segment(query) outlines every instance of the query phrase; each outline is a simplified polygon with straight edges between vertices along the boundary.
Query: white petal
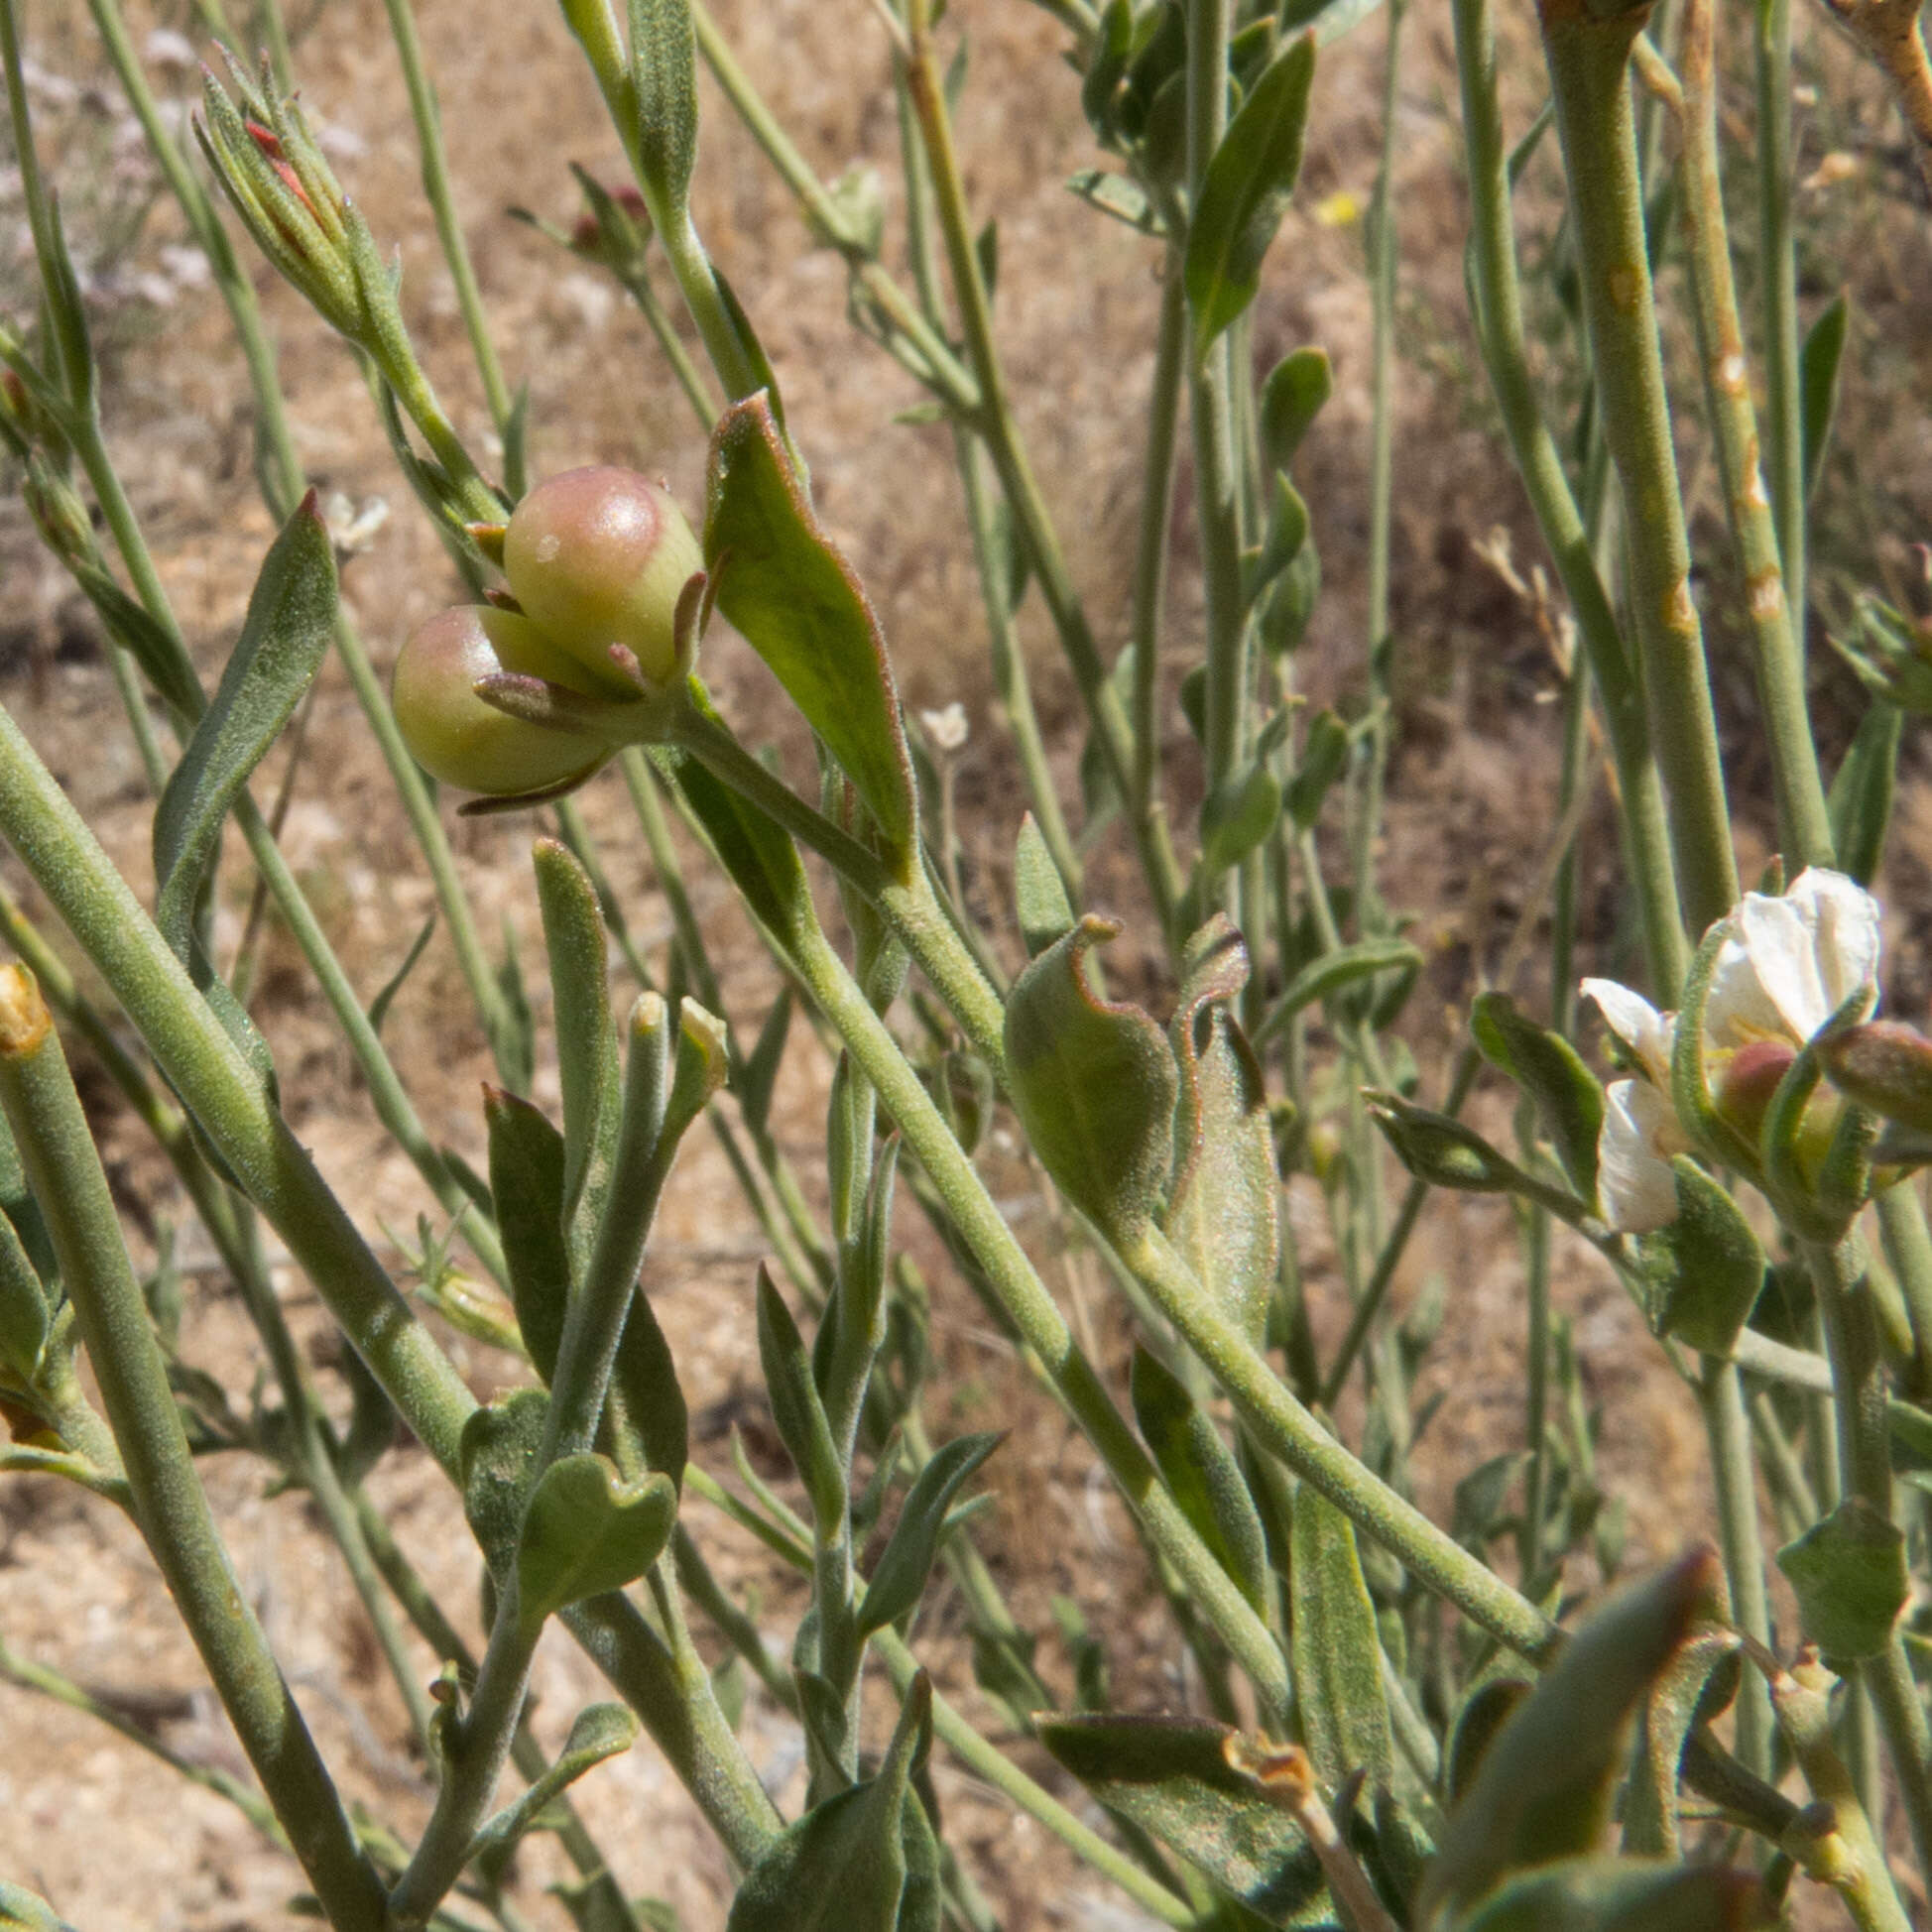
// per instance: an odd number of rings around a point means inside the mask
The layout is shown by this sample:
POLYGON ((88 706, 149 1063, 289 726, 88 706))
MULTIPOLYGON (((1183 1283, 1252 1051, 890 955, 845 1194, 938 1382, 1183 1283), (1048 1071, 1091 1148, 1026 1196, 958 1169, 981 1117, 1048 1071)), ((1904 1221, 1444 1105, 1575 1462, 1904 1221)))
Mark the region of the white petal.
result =
POLYGON ((1674 1134, 1677 1125, 1662 1092, 1646 1083, 1629 1080, 1612 1083, 1606 1093, 1606 1110, 1598 1145, 1600 1197, 1606 1220, 1614 1230, 1634 1234, 1652 1232, 1676 1219, 1678 1208, 1673 1171, 1659 1149, 1660 1134, 1666 1123, 1674 1134))
POLYGON ((1747 894, 1739 907, 1738 930, 1760 985, 1776 1009, 1785 1029, 1796 1042, 1807 1041, 1830 1015, 1818 967, 1815 925, 1791 898, 1747 894))
POLYGON ((1788 895, 1814 926, 1814 944, 1827 1011, 1835 1011, 1859 989, 1875 984, 1880 952, 1880 907, 1874 897, 1843 874, 1815 867, 1798 876, 1788 895))
POLYGON ((1791 1030, 1759 974, 1757 960, 1741 935, 1742 917, 1733 917, 1732 932, 1720 948, 1709 985, 1703 1018, 1707 1049, 1728 1052, 1764 1037, 1787 1038, 1791 1030))
POLYGON ((1667 1087, 1674 1032, 1674 1016, 1659 1013, 1645 998, 1617 982, 1588 977, 1580 983, 1580 992, 1597 1003, 1609 1027, 1655 1082, 1667 1087))

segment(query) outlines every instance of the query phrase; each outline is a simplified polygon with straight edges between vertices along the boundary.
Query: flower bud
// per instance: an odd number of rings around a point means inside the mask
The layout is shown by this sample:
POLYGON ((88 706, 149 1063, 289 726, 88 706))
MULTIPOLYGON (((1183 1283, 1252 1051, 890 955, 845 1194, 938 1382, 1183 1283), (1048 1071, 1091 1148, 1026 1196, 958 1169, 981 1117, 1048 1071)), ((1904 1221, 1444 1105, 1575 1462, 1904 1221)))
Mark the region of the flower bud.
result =
POLYGON ((1894 1122, 1921 1132, 1932 1132, 1932 1041, 1909 1026, 1893 1021, 1873 1021, 1848 1028, 1822 1043, 1820 1051, 1829 1078, 1846 1096, 1894 1122))
POLYGON ((581 736, 507 715, 474 692, 477 680, 504 671, 536 676, 576 691, 595 695, 581 666, 553 645, 526 618, 487 606, 462 606, 443 611, 413 631, 399 655, 392 679, 392 701, 399 726, 417 762, 437 779, 466 790, 501 796, 543 790, 590 773, 607 754, 606 748, 581 736))
POLYGON ((1795 1059, 1797 1049, 1782 1039, 1760 1039, 1736 1050, 1719 1076, 1714 1097, 1721 1115, 1754 1147, 1760 1138, 1765 1115, 1781 1081, 1795 1059))
POLYGON ((512 592, 528 617, 591 675, 598 689, 622 691, 621 678, 608 654, 619 643, 633 652, 646 678, 664 683, 676 673, 676 613, 680 592, 704 564, 696 539, 669 491, 640 474, 609 465, 569 470, 544 481, 522 500, 510 520, 505 540, 505 567, 512 592))

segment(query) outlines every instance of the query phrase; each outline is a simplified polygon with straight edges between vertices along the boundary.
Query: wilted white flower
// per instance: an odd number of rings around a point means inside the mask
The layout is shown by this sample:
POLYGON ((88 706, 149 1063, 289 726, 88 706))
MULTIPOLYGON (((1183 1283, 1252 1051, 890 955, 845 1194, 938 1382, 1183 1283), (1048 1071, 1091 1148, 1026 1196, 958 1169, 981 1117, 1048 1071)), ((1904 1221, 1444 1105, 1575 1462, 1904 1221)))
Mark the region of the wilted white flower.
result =
POLYGON ((144 44, 144 55, 149 63, 160 67, 193 71, 199 63, 194 47, 185 36, 172 29, 161 27, 151 31, 144 44))
MULTIPOLYGON (((1872 895, 1840 873, 1812 867, 1782 895, 1748 894, 1728 919, 1702 1013, 1705 1069, 1720 1106, 1751 1136, 1785 1065, 1856 993, 1875 996, 1881 911, 1872 895)), ((1669 1090, 1676 1016, 1660 1013, 1638 994, 1615 982, 1588 978, 1580 990, 1596 1002, 1639 1077, 1611 1085, 1599 1141, 1599 1182, 1605 1216, 1613 1227, 1631 1234, 1651 1231, 1675 1218, 1675 1194, 1668 1160, 1693 1146, 1671 1105, 1669 1090)))
POLYGON ((333 546, 339 557, 354 555, 369 548, 378 533, 388 521, 390 510, 386 499, 380 496, 368 497, 358 508, 346 494, 335 491, 324 504, 324 518, 333 546))
POLYGON ((963 748, 968 741, 970 728, 965 708, 960 702, 955 701, 939 709, 924 709, 919 712, 919 722, 937 750, 953 754, 963 748))

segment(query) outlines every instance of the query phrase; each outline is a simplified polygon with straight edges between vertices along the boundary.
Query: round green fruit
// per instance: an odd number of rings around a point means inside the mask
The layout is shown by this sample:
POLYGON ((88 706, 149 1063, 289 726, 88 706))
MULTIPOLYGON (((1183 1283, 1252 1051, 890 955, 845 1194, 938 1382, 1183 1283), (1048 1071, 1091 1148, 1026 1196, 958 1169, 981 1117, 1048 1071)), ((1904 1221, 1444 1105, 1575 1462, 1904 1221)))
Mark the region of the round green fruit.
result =
POLYGON ((512 593, 528 617, 605 686, 622 683, 609 659, 609 646, 620 643, 634 653, 646 677, 664 683, 675 670, 675 611, 682 588, 704 565, 697 541, 669 491, 640 474, 614 466, 594 466, 559 473, 537 486, 517 505, 505 533, 505 567, 512 593))
POLYGON ((488 606, 462 606, 442 611, 413 631, 398 657, 392 679, 392 704, 401 731, 418 763, 438 780, 468 791, 504 797, 548 788, 590 772, 608 753, 591 740, 509 716, 480 698, 473 688, 478 679, 503 671, 534 675, 587 694, 595 694, 581 666, 524 617, 488 606))

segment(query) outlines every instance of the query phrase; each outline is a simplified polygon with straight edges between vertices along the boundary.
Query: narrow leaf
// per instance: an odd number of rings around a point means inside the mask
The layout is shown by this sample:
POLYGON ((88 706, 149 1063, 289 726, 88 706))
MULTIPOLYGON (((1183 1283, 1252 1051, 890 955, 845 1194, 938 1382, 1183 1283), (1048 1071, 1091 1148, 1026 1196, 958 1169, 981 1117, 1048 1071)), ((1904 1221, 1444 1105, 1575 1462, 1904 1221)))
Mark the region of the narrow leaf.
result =
POLYGON ((563 1235, 565 1157, 563 1138, 536 1106, 498 1088, 484 1087, 491 1190, 508 1268, 511 1297, 524 1344, 539 1375, 546 1385, 554 1372, 570 1287, 571 1269, 563 1235))
POLYGON ((640 1722, 627 1706, 605 1702, 585 1708, 573 1721, 561 1754, 508 1807, 496 1814, 480 1829, 470 1847, 465 1863, 486 1855, 504 1855, 539 1822, 545 1807, 594 1766, 627 1751, 639 1736, 640 1722))
POLYGON ((1374 1786, 1387 1785, 1394 1768, 1393 1739, 1382 1673, 1382 1651, 1374 1605, 1364 1578, 1351 1523, 1325 1497, 1304 1482, 1295 1493, 1292 1507, 1290 1581, 1292 1673, 1308 1751, 1323 1786, 1334 1791, 1351 1773, 1366 1772, 1374 1786))
POLYGON ((951 1504, 961 1487, 985 1462, 1004 1439, 996 1433, 983 1433, 957 1437, 936 1451, 920 1472, 907 1495, 891 1537, 873 1573, 859 1617, 860 1631, 869 1632, 896 1622, 915 1607, 924 1589, 951 1504))
POLYGON ((1843 291, 1817 317, 1801 346, 1799 368, 1802 472, 1807 499, 1815 492, 1824 463, 1838 398, 1839 378, 1849 323, 1849 302, 1843 291))
POLYGON ((1073 929, 1076 917, 1064 882, 1031 812, 1024 814, 1015 851, 1015 892, 1017 916, 1029 959, 1037 957, 1073 929))
POLYGON ((436 914, 432 911, 395 973, 369 1004, 367 1015, 372 1031, 379 1035, 391 1006, 423 954, 435 930, 436 914))
POLYGON ((812 1373, 810 1357, 793 1318, 763 1264, 757 1275, 757 1327, 760 1355, 775 1424, 811 1501, 814 1519, 821 1534, 829 1534, 845 1509, 845 1483, 832 1433, 812 1373))
POLYGON ((1838 869, 1869 889, 1878 869, 1893 808, 1904 714, 1896 705, 1881 701, 1871 705, 1833 780, 1827 803, 1838 869))
POLYGON ((1331 998, 1353 985, 1390 971, 1411 970, 1422 965, 1422 956, 1414 944, 1396 937, 1365 939, 1324 954, 1299 971, 1265 1017, 1256 1031, 1255 1042, 1259 1047, 1275 1037, 1299 1012, 1316 1003, 1331 998))
POLYGON ((1259 289, 1261 267, 1291 195, 1299 170, 1315 60, 1315 39, 1305 34, 1285 48, 1257 82, 1211 159, 1189 228, 1183 271, 1197 359, 1253 301, 1259 289))
POLYGON ((1484 993, 1473 1003, 1471 1033, 1485 1058, 1509 1076, 1530 1099, 1564 1168, 1582 1198, 1594 1203, 1597 1191, 1597 1147, 1604 1114, 1603 1087, 1566 1038, 1527 1020, 1505 993, 1484 993))
POLYGON ((694 27, 686 0, 630 0, 629 12, 640 173, 656 204, 653 215, 664 226, 684 215, 695 163, 698 128, 694 27))

